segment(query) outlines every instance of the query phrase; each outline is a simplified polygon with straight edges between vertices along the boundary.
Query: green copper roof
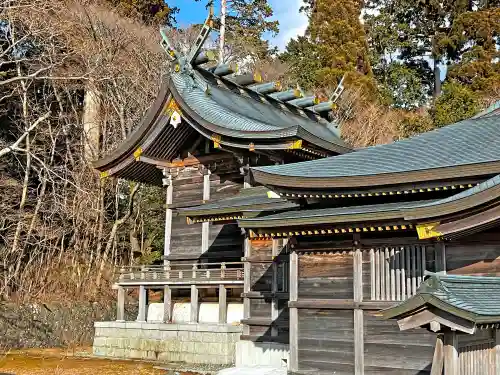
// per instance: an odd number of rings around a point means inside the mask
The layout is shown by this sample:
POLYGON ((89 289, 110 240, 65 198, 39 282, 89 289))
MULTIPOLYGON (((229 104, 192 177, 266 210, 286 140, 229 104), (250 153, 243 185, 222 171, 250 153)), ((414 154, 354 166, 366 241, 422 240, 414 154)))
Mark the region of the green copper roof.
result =
POLYGON ((172 73, 171 78, 173 93, 177 100, 182 102, 181 107, 185 110, 189 110, 190 117, 196 117, 203 127, 215 133, 229 137, 253 140, 276 138, 287 138, 298 137, 317 145, 325 149, 343 153, 352 149, 327 127, 327 123, 321 123, 285 110, 278 109, 274 106, 223 88, 211 83, 195 70, 192 75, 181 73, 172 73))
POLYGON ((417 208, 430 207, 434 206, 457 201, 485 191, 492 188, 500 185, 500 175, 497 175, 492 178, 485 181, 477 185, 472 188, 465 190, 459 193, 446 198, 436 200, 431 202, 427 202, 417 206, 413 208, 417 208))
POLYGON ((245 213, 269 211, 274 211, 286 209, 292 209, 298 207, 298 204, 290 202, 269 190, 268 188, 262 186, 252 188, 242 189, 239 194, 233 197, 223 199, 213 202, 201 205, 184 208, 180 208, 176 210, 179 215, 191 217, 217 215, 235 213, 245 213))
POLYGON ((459 276, 451 275, 433 275, 422 283, 418 290, 416 295, 396 306, 382 311, 381 315, 388 319, 408 314, 425 306, 432 306, 475 323, 482 324, 500 322, 500 277, 459 276))
POLYGON ((374 220, 392 220, 397 219, 409 221, 419 218, 443 216, 471 208, 498 199, 499 194, 498 189, 500 185, 500 174, 471 188, 446 198, 441 199, 407 202, 401 202, 371 205, 340 207, 317 209, 304 209, 296 211, 289 211, 271 215, 239 220, 239 226, 247 228, 263 228, 300 225, 317 225, 335 223, 350 223, 374 220), (481 193, 486 193, 479 199, 481 193), (424 213, 418 212, 427 209, 424 213), (474 196, 474 199, 466 199, 474 196))
MULTIPOLYGON (((364 178, 371 176, 402 173, 416 171, 429 171, 452 167, 467 166, 500 161, 500 114, 482 117, 475 119, 470 119, 407 139, 388 144, 364 148, 351 153, 317 160, 292 164, 253 168, 253 175, 258 182, 270 185, 283 186, 304 186, 308 183, 313 183, 315 187, 324 187, 333 186, 336 181, 345 180, 347 185, 351 186, 345 178, 359 177, 364 178), (297 179, 306 181, 300 185, 297 179)), ((386 178, 380 184, 390 184, 395 182, 386 178)), ((470 175, 475 174, 474 167, 466 172, 470 175)), ((423 175, 419 180, 430 179, 423 175)))
POLYGON ((402 210, 406 208, 410 208, 431 202, 429 201, 418 201, 416 202, 400 202, 385 204, 329 208, 294 211, 289 211, 267 216, 239 220, 239 226, 247 228, 263 228, 300 225, 317 225, 333 223, 338 223, 361 222, 369 220, 378 220, 382 219, 386 220, 403 218, 402 210))

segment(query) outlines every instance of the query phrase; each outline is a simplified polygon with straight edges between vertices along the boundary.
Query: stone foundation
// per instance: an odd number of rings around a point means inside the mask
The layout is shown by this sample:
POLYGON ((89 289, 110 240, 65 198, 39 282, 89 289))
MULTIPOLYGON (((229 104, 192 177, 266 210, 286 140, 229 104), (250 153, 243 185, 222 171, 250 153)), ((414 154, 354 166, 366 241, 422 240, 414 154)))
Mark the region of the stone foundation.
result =
POLYGON ((198 364, 232 365, 235 361, 235 345, 243 331, 241 326, 211 324, 174 324, 127 322, 96 322, 93 349, 94 356, 128 359, 139 359, 164 362, 182 362, 198 364))
POLYGON ((245 367, 262 366, 274 368, 287 368, 289 359, 289 346, 284 344, 260 342, 244 341, 239 341, 236 345, 236 367, 245 367))

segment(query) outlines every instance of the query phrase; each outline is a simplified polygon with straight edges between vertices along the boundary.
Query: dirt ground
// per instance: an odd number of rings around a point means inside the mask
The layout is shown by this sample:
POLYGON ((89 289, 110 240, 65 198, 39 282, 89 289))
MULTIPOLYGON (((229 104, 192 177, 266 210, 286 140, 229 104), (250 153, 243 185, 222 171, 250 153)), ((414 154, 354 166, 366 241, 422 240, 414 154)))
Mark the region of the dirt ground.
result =
POLYGON ((152 364, 130 361, 121 361, 100 359, 86 358, 75 356, 75 353, 88 352, 92 349, 86 348, 77 350, 67 351, 58 349, 11 351, 5 354, 0 354, 0 375, 111 375, 165 375, 166 371, 154 369, 152 364))

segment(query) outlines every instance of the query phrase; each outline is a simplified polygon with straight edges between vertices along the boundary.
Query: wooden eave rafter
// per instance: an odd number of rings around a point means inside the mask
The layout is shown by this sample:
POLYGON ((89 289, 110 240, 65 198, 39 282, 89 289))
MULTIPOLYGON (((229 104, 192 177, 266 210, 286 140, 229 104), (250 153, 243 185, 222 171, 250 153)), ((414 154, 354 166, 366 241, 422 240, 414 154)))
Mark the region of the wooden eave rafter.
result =
POLYGON ((276 187, 276 189, 282 197, 289 199, 298 199, 302 198, 313 199, 338 199, 369 198, 374 197, 415 195, 423 193, 444 192, 457 192, 471 188, 477 185, 485 179, 477 180, 469 179, 465 181, 449 182, 437 182, 433 184, 417 184, 397 186, 387 188, 360 190, 329 190, 323 189, 316 192, 311 190, 287 189, 276 187))
POLYGON ((252 173, 255 181, 264 185, 275 187, 277 189, 286 187, 291 188, 315 189, 366 188, 377 186, 383 186, 401 184, 421 183, 425 182, 449 180, 464 178, 485 178, 492 175, 500 174, 500 161, 482 163, 412 171, 388 173, 369 175, 355 176, 331 177, 327 178, 294 176, 275 174, 252 169, 252 173))
POLYGON ((404 223, 400 221, 391 221, 393 222, 377 223, 362 223, 358 224, 330 226, 326 225, 295 227, 278 227, 262 229, 263 228, 253 228, 249 230, 250 238, 281 238, 305 236, 323 236, 342 235, 358 233, 391 232, 397 231, 401 232, 406 231, 413 231, 415 228, 413 224, 409 223, 404 223))
POLYGON ((410 209, 406 209, 404 213, 404 220, 417 221, 428 220, 458 213, 459 212, 469 210, 494 201, 500 197, 500 185, 495 185, 495 186, 465 197, 448 202, 420 207, 415 207, 410 209))

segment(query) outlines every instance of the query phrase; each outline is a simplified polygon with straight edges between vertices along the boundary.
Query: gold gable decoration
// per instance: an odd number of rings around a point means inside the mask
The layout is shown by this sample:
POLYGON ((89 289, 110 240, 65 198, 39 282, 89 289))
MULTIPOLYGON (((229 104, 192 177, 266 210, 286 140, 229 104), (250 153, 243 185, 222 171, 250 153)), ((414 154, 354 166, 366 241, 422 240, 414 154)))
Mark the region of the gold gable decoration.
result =
POLYGON ((439 232, 434 229, 441 223, 437 222, 433 222, 435 223, 430 223, 420 224, 416 226, 418 237, 420 239, 429 239, 439 237, 443 234, 439 232))

